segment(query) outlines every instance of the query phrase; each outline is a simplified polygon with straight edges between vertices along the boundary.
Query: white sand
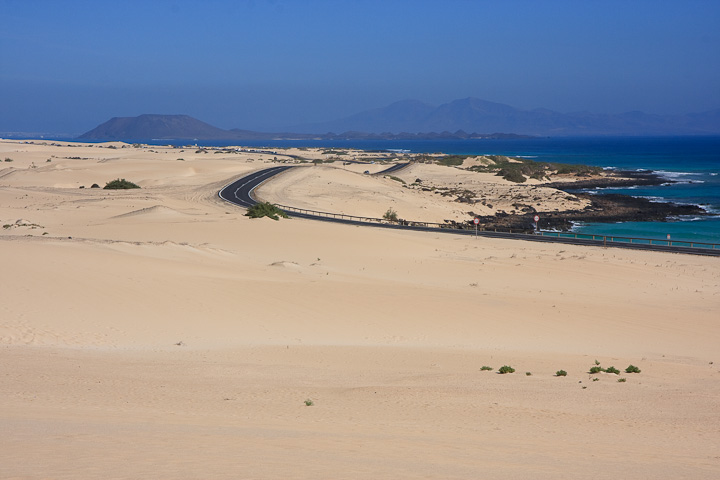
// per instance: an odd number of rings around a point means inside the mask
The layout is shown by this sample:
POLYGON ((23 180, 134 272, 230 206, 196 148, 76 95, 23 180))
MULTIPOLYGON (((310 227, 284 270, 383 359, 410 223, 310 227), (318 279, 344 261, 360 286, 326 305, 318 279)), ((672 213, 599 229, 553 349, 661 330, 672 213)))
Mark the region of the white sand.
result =
MULTIPOLYGON (((241 209, 218 200, 217 190, 233 178, 264 166, 273 156, 241 153, 195 153, 195 149, 67 147, 0 141, 0 172, 0 224, 12 226, 0 230, 0 377, 0 478, 593 478, 713 479, 720 477, 720 349, 720 259, 696 256, 531 243, 357 227, 302 220, 250 220, 241 209), (639 366, 640 375, 586 374, 596 359, 605 367, 639 366), (138 190, 110 191, 88 187, 123 177, 144 187, 138 190), (494 373, 503 364, 517 369, 511 376, 494 373), (553 376, 561 368, 568 377, 553 376)), ((379 216, 391 205, 400 213, 443 215, 458 206, 350 169, 318 167, 288 173, 260 188, 260 195, 379 216)), ((450 171, 419 167, 396 176, 441 185, 450 171)), ((506 188, 486 177, 474 177, 488 188, 506 188)))
POLYGON ((414 164, 386 176, 375 176, 363 174, 366 170, 374 173, 388 167, 377 165, 340 165, 334 164, 293 169, 281 177, 257 189, 258 197, 269 202, 317 211, 339 213, 362 217, 381 218, 388 209, 394 210, 400 218, 407 220, 440 223, 446 220, 465 221, 472 219, 473 215, 494 215, 499 212, 515 213, 519 210, 514 204, 520 203, 529 205, 539 211, 553 211, 585 208, 587 201, 577 199, 569 194, 535 184, 513 184, 493 174, 470 172, 456 168, 425 164, 414 164), (473 192, 478 203, 468 204, 455 201, 464 189, 473 192), (442 195, 450 190, 458 193, 442 195), (406 182, 402 184, 390 176, 406 182))

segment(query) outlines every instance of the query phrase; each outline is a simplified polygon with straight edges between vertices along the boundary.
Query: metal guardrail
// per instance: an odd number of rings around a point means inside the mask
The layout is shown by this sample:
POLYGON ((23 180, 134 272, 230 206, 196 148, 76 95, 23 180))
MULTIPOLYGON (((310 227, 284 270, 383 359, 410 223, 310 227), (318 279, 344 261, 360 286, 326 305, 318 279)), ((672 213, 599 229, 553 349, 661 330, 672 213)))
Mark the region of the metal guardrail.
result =
MULTIPOLYGON (((412 221, 401 219, 397 221, 391 221, 383 218, 365 217, 304 209, 278 204, 274 205, 289 213, 295 212, 304 215, 363 223, 379 224, 389 226, 418 227, 416 228, 430 229, 457 230, 465 232, 475 232, 475 225, 455 223, 439 223, 412 221)), ((514 229, 509 228, 505 229, 500 228, 486 229, 479 227, 479 231, 506 233, 531 233, 529 229, 514 229)))
POLYGON ((720 244, 701 242, 678 240, 668 240, 608 235, 587 234, 568 232, 540 231, 539 235, 561 238, 570 238, 591 240, 598 241, 602 241, 604 244, 608 242, 625 242, 631 244, 657 245, 666 246, 670 246, 690 248, 720 249, 720 244))
MULTIPOLYGON (((571 232, 540 231, 536 232, 530 229, 493 228, 489 229, 478 227, 477 232, 503 233, 517 235, 521 237, 539 237, 580 240, 595 242, 599 246, 620 246, 624 244, 638 246, 645 245, 650 246, 673 247, 680 249, 697 249, 698 253, 702 251, 711 251, 715 254, 720 252, 720 244, 702 242, 675 240, 664 240, 647 238, 575 233, 571 232)), ((474 224, 450 223, 438 223, 401 220, 396 222, 381 218, 366 217, 304 209, 280 204, 275 205, 288 213, 295 213, 306 216, 339 220, 348 222, 373 224, 379 226, 413 228, 424 230, 431 230, 435 229, 473 235, 476 231, 474 224)))
MULTIPOLYGON (((540 231, 536 232, 530 229, 486 229, 470 223, 459 223, 455 222, 437 223, 402 220, 396 221, 380 218, 358 216, 304 209, 280 204, 275 205, 288 213, 293 213, 301 217, 340 222, 359 225, 367 224, 385 228, 402 229, 410 229, 418 231, 437 231, 447 233, 470 235, 474 234, 489 237, 517 239, 546 242, 559 242, 571 244, 628 248, 716 256, 720 256, 720 244, 677 240, 666 240, 632 237, 586 234, 566 232, 540 231)), ((223 197, 222 193, 229 185, 223 188, 220 193, 222 198, 242 206, 253 204, 257 202, 253 194, 254 189, 269 178, 263 175, 246 193, 247 201, 239 203, 223 197)), ((292 167, 280 168, 276 167, 261 172, 276 170, 271 176, 292 167)), ((241 188, 254 181, 251 180, 244 183, 241 188)), ((243 177, 238 182, 244 180, 249 177, 243 177)))

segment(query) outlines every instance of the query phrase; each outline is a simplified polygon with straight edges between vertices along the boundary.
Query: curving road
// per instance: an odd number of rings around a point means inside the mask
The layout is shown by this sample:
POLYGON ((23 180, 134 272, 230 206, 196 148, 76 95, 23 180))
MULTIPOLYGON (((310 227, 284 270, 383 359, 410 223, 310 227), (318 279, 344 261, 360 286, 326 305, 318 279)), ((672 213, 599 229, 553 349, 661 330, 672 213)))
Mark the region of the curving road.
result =
POLYGON ((253 190, 269 178, 293 167, 291 166, 282 166, 280 167, 274 167, 254 172, 231 183, 221 189, 219 195, 222 199, 245 208, 248 208, 258 203, 252 195, 253 190))
MULTIPOLYGON (((712 256, 720 256, 720 249, 701 248, 661 245, 655 245, 574 238, 555 237, 529 234, 482 231, 476 232, 471 229, 440 228, 384 223, 369 223, 365 221, 355 220, 332 214, 325 216, 304 212, 286 211, 294 217, 339 223, 397 229, 468 235, 475 235, 484 237, 579 245, 616 247, 640 250, 646 250, 712 256)), ((247 175, 229 184, 219 191, 220 198, 241 207, 248 208, 258 203, 253 196, 253 191, 264 182, 276 175, 296 166, 279 166, 265 169, 247 175)), ((403 167, 408 164, 399 164, 403 167)))
POLYGON ((410 165, 409 163, 399 163, 379 172, 374 173, 373 175, 384 175, 398 171, 410 165))

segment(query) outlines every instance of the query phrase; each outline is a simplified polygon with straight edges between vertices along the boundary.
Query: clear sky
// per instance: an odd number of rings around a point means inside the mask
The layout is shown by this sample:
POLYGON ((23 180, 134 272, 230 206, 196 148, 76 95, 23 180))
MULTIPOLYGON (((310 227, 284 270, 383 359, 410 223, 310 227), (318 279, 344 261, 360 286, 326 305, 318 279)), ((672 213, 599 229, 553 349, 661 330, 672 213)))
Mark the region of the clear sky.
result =
POLYGON ((272 130, 303 123, 330 120, 411 97, 435 105, 461 98, 475 97, 524 109, 547 108, 561 112, 586 111, 612 113, 640 110, 650 113, 690 113, 720 108, 720 1, 716 0, 546 0, 355 0, 0 0, 0 130, 80 134, 115 116, 133 116, 145 113, 185 113, 222 128, 272 130))

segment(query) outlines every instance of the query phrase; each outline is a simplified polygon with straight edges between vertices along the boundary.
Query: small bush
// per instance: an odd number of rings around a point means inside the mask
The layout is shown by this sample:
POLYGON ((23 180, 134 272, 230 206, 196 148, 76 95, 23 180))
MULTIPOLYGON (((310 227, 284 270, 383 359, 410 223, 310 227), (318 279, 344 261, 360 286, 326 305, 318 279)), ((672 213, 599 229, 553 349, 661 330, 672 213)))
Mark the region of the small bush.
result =
POLYGON ((257 218, 268 217, 274 220, 279 220, 279 217, 285 218, 289 218, 287 214, 276 206, 268 202, 262 202, 256 204, 249 208, 245 215, 251 218, 257 218))
POLYGON ((482 366, 480 370, 483 371, 491 371, 492 369, 492 367, 488 366, 482 366))
POLYGON ((563 370, 559 370, 556 372, 556 376, 560 377, 561 376, 567 376, 567 372, 563 370))
POLYGON ((596 377, 591 380, 594 382, 599 381, 599 378, 596 377))
POLYGON ((641 371, 639 368, 631 364, 625 370, 626 373, 640 373, 641 371))
POLYGON ((458 166, 462 164, 467 157, 465 156, 453 155, 449 155, 444 157, 439 158, 436 160, 439 165, 448 166, 458 166))
POLYGON ((606 368, 605 371, 607 373, 612 373, 618 375, 619 375, 620 371, 613 366, 606 368))
POLYGON ((95 184, 92 184, 90 188, 100 188, 100 187, 97 183, 93 183, 95 184))
POLYGON ((625 378, 619 378, 617 381, 621 383, 627 382, 626 381, 627 379, 625 378))
POLYGON ((8 157, 7 157, 3 160, 6 162, 13 162, 13 159, 8 157))
POLYGON ((103 189, 136 189, 141 188, 132 182, 128 181, 124 179, 117 179, 107 183, 103 189))
POLYGON ((393 180, 403 184, 404 185, 407 183, 402 179, 398 177, 394 176, 389 176, 387 177, 393 180))
POLYGON ((389 208, 385 213, 383 216, 383 219, 393 222, 397 222, 398 220, 397 212, 396 212, 391 208, 389 208))
POLYGON ((512 367, 507 365, 504 365, 497 371, 501 374, 514 373, 515 371, 516 370, 512 367))
POLYGON ((522 183, 526 181, 526 177, 517 169, 512 168, 510 169, 501 169, 498 175, 503 177, 506 180, 516 183, 522 183))
POLYGON ((310 399, 306 399, 304 402, 305 405, 308 406, 313 406, 314 404, 314 402, 310 399))
POLYGON ((600 366, 596 365, 596 366, 591 367, 589 371, 590 374, 596 374, 604 371, 600 366))
POLYGON ((525 375, 528 376, 532 376, 532 373, 530 372, 526 372, 525 375))

